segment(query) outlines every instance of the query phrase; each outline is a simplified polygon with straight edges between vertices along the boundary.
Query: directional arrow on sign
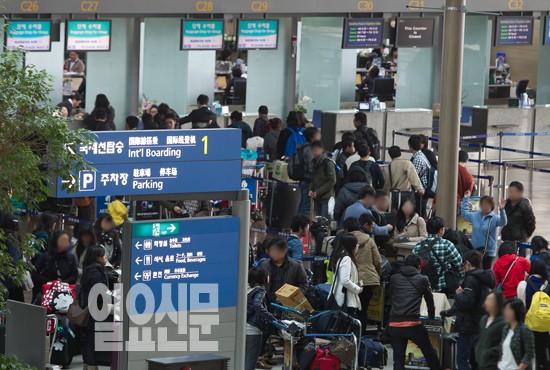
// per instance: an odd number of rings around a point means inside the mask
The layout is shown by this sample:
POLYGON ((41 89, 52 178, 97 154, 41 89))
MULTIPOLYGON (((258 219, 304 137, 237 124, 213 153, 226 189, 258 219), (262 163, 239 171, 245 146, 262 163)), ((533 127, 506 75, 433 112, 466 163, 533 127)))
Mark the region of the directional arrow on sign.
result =
POLYGON ((144 261, 139 257, 137 257, 135 261, 138 266, 140 263, 140 262, 144 261))
POLYGON ((134 276, 135 280, 138 280, 143 276, 141 275, 138 273, 137 272, 134 276))
POLYGON ((139 242, 136 242, 135 247, 137 247, 135 248, 139 250, 142 245, 141 242, 137 241, 139 242))
POLYGON ((69 154, 75 155, 75 153, 73 149, 72 148, 72 144, 65 144, 65 149, 71 153, 69 154))
POLYGON ((176 230, 176 226, 174 224, 170 224, 170 225, 167 230, 171 232, 172 233, 176 230))
POLYGON ((70 178, 70 180, 62 180, 62 183, 65 184, 69 184, 68 188, 70 189, 71 188, 75 185, 76 181, 76 179, 71 173, 70 178))

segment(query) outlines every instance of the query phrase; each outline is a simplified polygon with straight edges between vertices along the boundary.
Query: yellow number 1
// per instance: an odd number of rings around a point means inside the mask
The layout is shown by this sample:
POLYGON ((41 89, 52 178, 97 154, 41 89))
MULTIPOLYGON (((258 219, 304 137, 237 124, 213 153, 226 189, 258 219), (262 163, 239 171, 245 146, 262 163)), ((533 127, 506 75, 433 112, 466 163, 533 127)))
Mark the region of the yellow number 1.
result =
POLYGON ((208 153, 208 136, 205 136, 202 139, 203 144, 204 142, 204 154, 207 155, 208 153))

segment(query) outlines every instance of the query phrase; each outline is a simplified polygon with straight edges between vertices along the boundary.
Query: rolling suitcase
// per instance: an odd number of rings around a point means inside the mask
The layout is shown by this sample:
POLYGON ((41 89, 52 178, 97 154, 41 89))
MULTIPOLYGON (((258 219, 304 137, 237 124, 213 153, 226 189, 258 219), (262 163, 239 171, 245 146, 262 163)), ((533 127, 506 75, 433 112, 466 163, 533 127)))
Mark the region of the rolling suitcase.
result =
POLYGON ((55 335, 54 341, 51 352, 50 364, 59 365, 63 367, 67 367, 71 365, 72 362, 76 344, 76 336, 70 326, 68 318, 64 315, 59 315, 58 313, 57 318, 58 322, 55 335))
POLYGON ((271 188, 267 196, 267 216, 266 223, 269 227, 282 230, 290 228, 290 221, 298 212, 301 196, 301 192, 299 188, 290 186, 283 186, 274 184, 271 188))
POLYGON ((371 369, 376 369, 374 368, 382 369, 387 363, 388 353, 386 347, 376 340, 368 337, 363 337, 360 342, 359 357, 359 367, 365 367, 371 369))
POLYGON ((311 366, 310 370, 339 370, 341 367, 341 363, 339 359, 332 355, 328 349, 324 348, 317 348, 317 354, 311 366))
POLYGON ((457 343, 458 333, 451 333, 447 334, 441 334, 441 344, 442 342, 441 351, 441 358, 442 368, 445 370, 453 370, 457 369, 457 343))

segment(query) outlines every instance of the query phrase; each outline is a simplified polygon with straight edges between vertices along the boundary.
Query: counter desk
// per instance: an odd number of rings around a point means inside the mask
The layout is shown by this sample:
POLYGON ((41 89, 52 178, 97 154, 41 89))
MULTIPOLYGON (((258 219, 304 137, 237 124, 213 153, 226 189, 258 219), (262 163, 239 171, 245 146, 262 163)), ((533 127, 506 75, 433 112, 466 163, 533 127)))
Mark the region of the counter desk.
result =
MULTIPOLYGON (((426 109, 387 109, 389 110, 378 112, 364 112, 367 116, 367 126, 376 130, 383 147, 390 147, 393 143, 393 130, 413 134, 422 134, 432 136, 433 118, 433 111, 426 109)), ((335 143, 340 141, 342 133, 356 130, 353 123, 354 116, 359 110, 339 110, 335 111, 323 111, 321 117, 322 140, 324 145, 328 149, 332 148, 335 143)), ((408 137, 402 136, 397 136, 394 144, 404 148, 408 148, 408 137)))

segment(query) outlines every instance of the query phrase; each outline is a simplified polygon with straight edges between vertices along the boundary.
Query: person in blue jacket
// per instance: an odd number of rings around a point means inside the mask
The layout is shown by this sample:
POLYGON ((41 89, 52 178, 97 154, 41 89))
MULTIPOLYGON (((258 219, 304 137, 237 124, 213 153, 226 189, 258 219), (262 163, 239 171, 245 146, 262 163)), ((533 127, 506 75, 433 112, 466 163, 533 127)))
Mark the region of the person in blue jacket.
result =
POLYGON ((288 249, 287 256, 296 260, 301 261, 303 254, 303 246, 301 238, 305 237, 309 231, 310 218, 301 214, 298 214, 291 219, 291 224, 292 234, 287 238, 288 249))
POLYGON ((471 191, 466 191, 462 200, 462 216, 468 221, 472 223, 472 243, 475 249, 483 254, 483 270, 490 270, 497 251, 497 227, 504 227, 507 223, 507 217, 504 208, 506 204, 505 200, 499 201, 499 214, 495 214, 495 202, 493 198, 489 196, 482 197, 480 201, 480 211, 473 212, 469 208, 469 198, 471 195, 471 191))

